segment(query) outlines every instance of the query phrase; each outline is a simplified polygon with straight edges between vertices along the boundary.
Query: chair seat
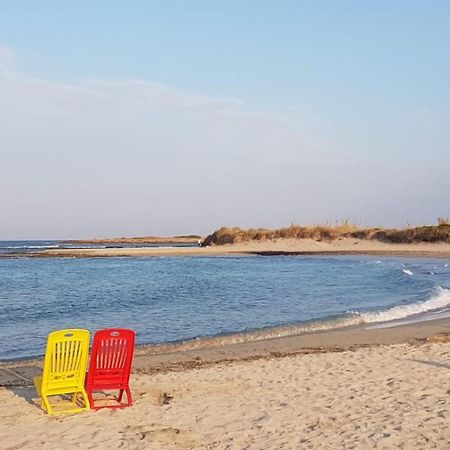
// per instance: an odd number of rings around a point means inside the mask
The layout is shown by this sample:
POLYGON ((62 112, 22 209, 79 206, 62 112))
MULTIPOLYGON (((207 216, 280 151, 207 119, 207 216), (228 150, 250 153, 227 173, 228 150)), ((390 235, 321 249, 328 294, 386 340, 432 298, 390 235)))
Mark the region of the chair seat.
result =
POLYGON ((118 388, 123 388, 127 386, 128 386, 128 382, 115 382, 101 381, 97 381, 93 384, 87 384, 86 387, 92 389, 96 390, 99 389, 104 389, 110 387, 111 389, 118 388))

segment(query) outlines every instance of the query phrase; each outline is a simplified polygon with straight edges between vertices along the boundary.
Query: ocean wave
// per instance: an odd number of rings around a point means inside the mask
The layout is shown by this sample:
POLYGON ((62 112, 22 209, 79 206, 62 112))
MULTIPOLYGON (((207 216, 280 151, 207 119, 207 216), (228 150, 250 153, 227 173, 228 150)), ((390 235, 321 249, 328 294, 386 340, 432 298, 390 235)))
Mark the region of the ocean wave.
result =
POLYGON ((0 249, 35 249, 54 248, 58 248, 61 246, 57 245, 25 245, 21 246, 0 246, 0 249))
POLYGON ((408 269, 402 269, 402 272, 405 274, 412 276, 413 274, 414 273, 410 270, 408 269))
POLYGON ((152 349, 155 353, 162 353, 207 348, 217 346, 237 344, 241 343, 258 341, 268 339, 293 336, 315 332, 326 331, 360 325, 364 324, 358 315, 351 315, 330 320, 319 320, 301 324, 287 325, 277 326, 254 330, 211 336, 203 336, 191 339, 175 342, 151 345, 152 349))
POLYGON ((361 319, 362 323, 368 323, 387 322, 395 320, 404 319, 408 317, 417 315, 444 308, 450 305, 450 290, 438 286, 436 294, 427 300, 405 305, 401 305, 390 308, 386 310, 375 312, 356 313, 361 319))
POLYGON ((96 249, 115 248, 122 248, 120 247, 109 247, 105 245, 88 245, 84 244, 80 245, 64 244, 61 248, 66 249, 96 249))
POLYGON ((285 337, 315 332, 328 331, 376 323, 388 323, 397 320, 441 310, 450 305, 450 290, 440 287, 436 287, 436 294, 427 300, 406 305, 396 306, 385 310, 374 312, 349 312, 344 316, 289 325, 272 327, 256 330, 205 337, 199 337, 195 339, 174 343, 159 344, 157 352, 166 352, 202 348, 220 345, 227 345, 239 343, 256 341, 267 339, 285 337))

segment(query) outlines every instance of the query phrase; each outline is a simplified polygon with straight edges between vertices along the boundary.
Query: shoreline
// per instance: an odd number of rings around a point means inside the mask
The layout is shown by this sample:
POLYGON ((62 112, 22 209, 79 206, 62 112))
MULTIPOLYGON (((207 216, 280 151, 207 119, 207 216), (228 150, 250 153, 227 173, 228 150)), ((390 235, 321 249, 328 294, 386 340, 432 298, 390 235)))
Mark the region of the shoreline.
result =
MULTIPOLYGON (((281 336, 266 337, 244 340, 246 333, 238 333, 194 339, 174 343, 142 344, 136 346, 133 368, 134 373, 161 373, 204 367, 224 363, 285 357, 304 354, 352 351, 360 348, 411 343, 418 344, 430 342, 450 342, 450 317, 403 324, 377 328, 367 324, 281 336)), ((31 366, 42 367, 43 356, 39 357, 27 357, 0 361, 0 369, 22 368, 31 366)), ((263 331, 256 329, 255 333, 263 331)))
MULTIPOLYGON (((215 345, 212 341, 210 346, 195 348, 196 340, 173 344, 144 345, 137 347, 133 369, 137 373, 154 373, 187 370, 195 368, 204 368, 223 363, 236 363, 244 361, 260 360, 320 353, 328 353, 352 351, 362 348, 403 344, 414 344, 418 345, 430 342, 445 342, 450 341, 450 317, 420 322, 396 325, 389 328, 372 328, 366 325, 320 331, 315 331, 294 335, 259 339, 251 341, 231 343, 223 345, 215 345)), ((208 338, 213 341, 221 338, 208 338)))
POLYGON ((225 361, 239 361, 251 359, 263 359, 269 357, 282 357, 297 354, 339 351, 374 345, 388 345, 404 343, 414 340, 424 340, 436 335, 449 335, 450 341, 450 318, 397 326, 388 329, 367 329, 363 326, 317 331, 288 336, 273 337, 215 346, 214 341, 220 341, 222 337, 202 338, 213 342, 205 347, 204 343, 200 343, 200 347, 194 348, 199 340, 192 340, 180 343, 151 345, 143 345, 138 347, 136 352, 134 369, 144 370, 149 367, 156 369, 169 369, 179 364, 199 366, 219 363, 225 361))
POLYGON ((362 255, 412 257, 439 258, 450 258, 450 243, 441 242, 437 243, 425 243, 395 244, 372 240, 343 238, 332 241, 318 241, 310 239, 283 239, 267 241, 256 241, 234 244, 206 247, 142 247, 138 248, 128 247, 121 248, 77 249, 50 249, 43 251, 16 254, 0 255, 0 257, 53 258, 59 257, 68 258, 129 257, 175 257, 184 256, 188 257, 211 256, 221 257, 226 256, 245 256, 252 255, 267 256, 298 255, 303 256, 326 255, 362 255))

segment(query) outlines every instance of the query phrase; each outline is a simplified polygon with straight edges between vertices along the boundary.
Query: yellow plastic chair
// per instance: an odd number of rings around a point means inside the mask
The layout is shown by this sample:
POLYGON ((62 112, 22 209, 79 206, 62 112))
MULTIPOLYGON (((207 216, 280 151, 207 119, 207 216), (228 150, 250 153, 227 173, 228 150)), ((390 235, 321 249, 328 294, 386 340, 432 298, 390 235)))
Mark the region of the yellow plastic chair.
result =
POLYGON ((84 387, 88 357, 90 334, 88 330, 80 329, 67 329, 49 333, 42 377, 34 377, 34 383, 41 400, 41 406, 48 414, 71 413, 81 412, 90 408, 88 397, 84 387), (57 402, 50 402, 50 397, 57 402))

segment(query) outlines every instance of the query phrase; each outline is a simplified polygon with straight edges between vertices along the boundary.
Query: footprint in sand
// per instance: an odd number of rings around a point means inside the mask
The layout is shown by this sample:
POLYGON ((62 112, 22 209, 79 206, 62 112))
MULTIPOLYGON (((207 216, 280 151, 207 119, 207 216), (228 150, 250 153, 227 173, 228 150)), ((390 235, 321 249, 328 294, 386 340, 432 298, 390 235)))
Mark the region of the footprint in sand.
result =
POLYGON ((186 432, 174 427, 160 427, 156 426, 130 426, 127 428, 126 435, 133 438, 138 441, 145 442, 157 442, 165 445, 173 449, 186 449, 198 448, 198 442, 191 433, 186 432))

